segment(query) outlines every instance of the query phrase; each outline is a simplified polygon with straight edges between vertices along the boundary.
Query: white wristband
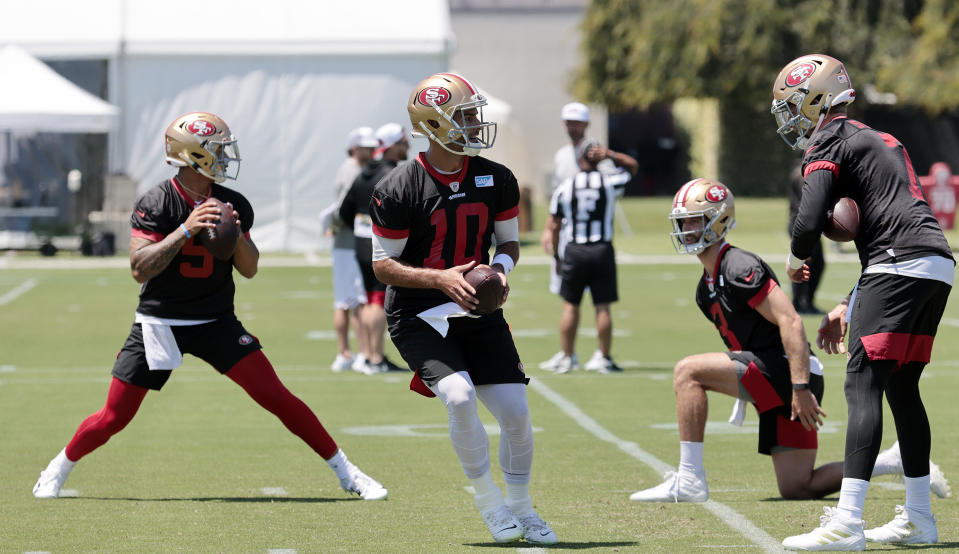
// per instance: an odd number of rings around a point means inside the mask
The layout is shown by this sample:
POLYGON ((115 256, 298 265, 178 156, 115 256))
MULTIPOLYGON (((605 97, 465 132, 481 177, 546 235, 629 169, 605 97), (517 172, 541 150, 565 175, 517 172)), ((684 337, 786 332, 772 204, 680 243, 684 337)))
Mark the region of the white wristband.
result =
POLYGON ((490 265, 499 264, 503 267, 504 273, 508 275, 511 272, 515 265, 513 258, 509 255, 505 253, 501 253, 494 256, 493 260, 491 261, 490 265))
POLYGON ((805 262, 804 260, 797 257, 790 252, 789 258, 787 259, 787 263, 790 269, 796 270, 801 269, 805 262))

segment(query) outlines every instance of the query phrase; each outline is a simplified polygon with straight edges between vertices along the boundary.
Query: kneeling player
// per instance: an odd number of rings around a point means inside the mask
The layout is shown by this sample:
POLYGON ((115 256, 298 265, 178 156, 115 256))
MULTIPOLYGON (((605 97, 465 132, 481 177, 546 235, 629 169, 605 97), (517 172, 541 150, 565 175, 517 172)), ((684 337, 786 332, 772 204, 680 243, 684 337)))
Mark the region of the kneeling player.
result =
MULTIPOLYGON (((823 391, 822 365, 810 352, 801 318, 781 288, 771 268, 758 256, 725 243, 724 236, 735 224, 734 197, 728 188, 716 180, 696 179, 684 184, 675 196, 670 217, 674 229, 671 233, 679 253, 697 254, 705 270, 697 288, 696 301, 705 316, 713 322, 730 351, 700 354, 686 357, 675 365, 674 379, 680 439, 680 471, 669 474, 661 485, 632 494, 632 501, 671 501, 703 502, 709 498, 703 463, 703 443, 707 412, 707 389, 753 403, 760 415, 758 452, 772 456, 780 493, 787 499, 820 498, 840 489, 843 465, 840 461, 814 468, 817 451, 817 430, 825 414, 820 407, 823 391)), ((892 474, 902 470, 897 447, 885 452, 885 462, 876 466, 874 475, 892 474)), ((944 477, 937 485, 948 493, 944 477)))

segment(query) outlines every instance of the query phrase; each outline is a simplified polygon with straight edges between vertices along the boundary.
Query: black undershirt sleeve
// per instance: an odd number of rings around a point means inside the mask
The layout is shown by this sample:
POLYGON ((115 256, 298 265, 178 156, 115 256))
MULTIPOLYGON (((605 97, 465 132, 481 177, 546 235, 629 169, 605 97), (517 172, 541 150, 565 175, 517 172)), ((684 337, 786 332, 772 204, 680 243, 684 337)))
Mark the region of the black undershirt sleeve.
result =
POLYGON ((805 178, 800 204, 792 232, 791 253, 798 258, 805 260, 811 256, 825 226, 826 218, 826 213, 832 206, 836 184, 836 177, 833 172, 827 169, 821 169, 810 172, 805 178))

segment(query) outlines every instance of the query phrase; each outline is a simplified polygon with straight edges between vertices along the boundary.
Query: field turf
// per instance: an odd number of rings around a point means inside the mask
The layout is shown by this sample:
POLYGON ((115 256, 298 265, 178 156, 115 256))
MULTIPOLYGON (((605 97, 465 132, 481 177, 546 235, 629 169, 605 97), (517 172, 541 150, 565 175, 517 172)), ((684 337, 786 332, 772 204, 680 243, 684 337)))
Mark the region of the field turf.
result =
MULTIPOLYGON (((47 462, 65 445, 83 418, 103 405, 112 362, 131 325, 138 287, 120 258, 90 265, 91 260, 62 254, 50 260, 20 254, 0 261, 0 552, 434 552, 500 549, 535 552, 526 544, 494 545, 475 509, 446 433, 446 414, 439 402, 407 391, 408 375, 392 373, 370 377, 328 370, 335 353, 330 313, 332 290, 329 266, 297 256, 264 255, 259 274, 251 282, 237 276, 236 310, 240 319, 261 341, 283 382, 311 406, 352 461, 390 489, 387 502, 364 502, 343 492, 326 464, 230 381, 191 356, 160 393, 151 392, 130 426, 79 463, 64 487, 71 497, 48 501, 33 499, 30 489, 47 462)), ((512 293, 505 310, 532 383, 528 391, 536 442, 532 489, 535 506, 561 537, 557 550, 612 552, 731 552, 772 550, 784 537, 817 527, 823 506, 836 504, 836 495, 822 501, 779 501, 770 459, 756 453, 756 414, 750 410, 742 430, 725 423, 734 400, 711 394, 705 456, 712 501, 707 505, 631 503, 629 493, 660 483, 660 470, 679 462, 671 377, 673 364, 686 355, 724 349, 716 331, 694 306, 693 291, 701 269, 694 258, 672 254, 665 217, 668 198, 624 202, 632 234, 617 228, 621 301, 614 306, 614 356, 627 370, 618 376, 578 372, 557 377, 536 367, 558 349, 559 300, 546 290, 548 269, 535 232, 524 235, 523 258, 510 278, 512 293)), ((953 480, 959 479, 959 431, 952 424, 959 381, 959 306, 950 302, 923 383, 923 395, 933 430, 932 457, 953 480)), ((784 200, 741 200, 730 242, 762 254, 783 280, 787 244, 784 200)), ((841 459, 844 438, 843 359, 822 354, 826 369, 827 426, 820 436, 820 463, 841 459)), ((816 303, 827 310, 851 289, 860 269, 848 245, 842 253, 829 246, 827 272, 816 303)), ((905 497, 901 483, 888 477, 875 479, 864 511, 867 525, 885 524, 905 497)), ((933 498, 932 507, 939 520, 940 548, 959 549, 959 498, 933 498)), ((577 351, 584 362, 596 346, 592 307, 585 302, 577 351)), ((481 408, 490 431, 495 479, 502 484, 496 457, 495 421, 481 408)), ((887 408, 883 446, 893 443, 895 431, 887 408)), ((805 317, 807 335, 813 340, 819 317, 805 317)), ((387 340, 387 355, 400 359, 387 340)))

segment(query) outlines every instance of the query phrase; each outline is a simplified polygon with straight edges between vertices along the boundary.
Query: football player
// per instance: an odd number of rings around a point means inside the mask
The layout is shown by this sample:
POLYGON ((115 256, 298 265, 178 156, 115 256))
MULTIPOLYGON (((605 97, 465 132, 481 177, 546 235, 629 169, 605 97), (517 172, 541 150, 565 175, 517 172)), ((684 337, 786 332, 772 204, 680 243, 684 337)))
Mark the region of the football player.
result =
POLYGON ((752 402, 759 413, 759 452, 772 457, 780 493, 786 498, 817 498, 837 490, 842 464, 828 464, 814 469, 817 446, 817 431, 825 414, 820 407, 823 390, 821 364, 811 355, 802 322, 770 267, 760 257, 725 242, 726 233, 735 226, 735 205, 732 193, 722 182, 706 179, 695 179, 684 184, 675 195, 669 217, 673 227, 671 234, 678 252, 697 255, 704 268, 696 293, 696 302, 703 314, 715 325, 729 351, 693 355, 679 361, 673 370, 680 440, 680 460, 678 471, 669 473, 661 485, 632 494, 631 500, 665 502, 683 501, 704 502, 709 496, 703 464, 703 443, 708 404, 706 391, 715 391, 737 398, 741 424, 743 402, 752 402))
POLYGON ((255 216, 252 207, 243 195, 221 184, 237 176, 240 159, 236 140, 224 120, 212 113, 194 112, 179 117, 165 130, 166 162, 179 168, 177 174, 137 198, 131 220, 130 262, 133 278, 141 285, 139 301, 130 333, 116 359, 105 405, 83 421, 70 442, 46 467, 32 490, 36 498, 57 498, 64 483, 77 462, 122 430, 133 418, 149 390, 160 391, 187 352, 203 360, 243 388, 254 401, 278 417, 289 430, 307 443, 335 472, 343 489, 367 500, 385 499, 388 491, 350 462, 307 405, 281 383, 257 340, 238 320, 234 311, 234 270, 251 279, 258 270, 259 253, 249 234, 255 216), (225 261, 216 258, 197 239, 222 217, 232 219, 241 231, 232 257, 225 261), (211 197, 228 203, 233 213, 221 213, 211 197))
POLYGON ((507 276, 519 258, 518 212, 519 192, 516 179, 506 167, 476 155, 494 144, 497 123, 484 121, 482 111, 488 101, 472 82, 455 73, 437 73, 420 82, 410 94, 408 109, 414 134, 428 138, 429 149, 410 162, 396 167, 375 186, 370 204, 373 232, 373 266, 377 277, 388 285, 385 305, 391 339, 415 375, 410 387, 427 396, 438 396, 447 409, 451 442, 464 471, 475 489, 475 504, 497 543, 522 539, 542 545, 558 541, 551 527, 534 511, 529 492, 533 439, 525 386, 528 381, 501 309, 476 318, 469 313, 477 304, 473 289, 462 275, 478 264, 490 264, 499 274, 504 286, 503 303, 508 294, 507 276), (478 414, 478 400, 486 406, 501 426, 499 460, 506 484, 506 497, 491 477, 488 438, 478 414), (495 238, 495 255, 490 261, 489 250, 495 238))
POLYGON ((815 54, 797 58, 782 68, 773 85, 772 111, 780 134, 791 148, 805 150, 801 169, 805 181, 793 231, 787 272, 793 282, 809 279, 809 268, 805 263, 823 230, 826 211, 841 197, 850 197, 860 206, 860 226, 855 240, 863 272, 851 294, 823 318, 816 343, 828 353, 847 353, 846 394, 848 417, 842 485, 837 508, 826 507, 821 526, 810 533, 789 537, 782 542, 788 548, 806 550, 863 550, 867 540, 883 543, 937 543, 938 534, 930 503, 930 426, 919 392, 919 378, 930 357, 933 342, 953 281, 955 260, 920 186, 906 149, 896 138, 848 117, 845 107, 855 99, 855 91, 843 64, 830 56, 815 54), (895 420, 906 484, 906 505, 896 507, 896 515, 887 525, 863 531, 862 511, 882 435, 882 400, 884 393, 895 420), (848 350, 843 343, 849 330, 848 350))
MULTIPOLYGON (((669 473, 661 485, 632 494, 633 501, 672 502, 704 502, 709 496, 703 461, 703 443, 708 404, 706 391, 714 391, 737 398, 736 411, 730 422, 741 424, 746 403, 752 402, 759 413, 759 452, 771 456, 780 493, 786 499, 820 498, 839 489, 843 465, 837 462, 815 467, 818 444, 817 431, 825 414, 820 407, 823 391, 822 365, 811 353, 801 318, 785 294, 771 268, 758 256, 730 245, 724 237, 735 224, 735 200, 730 190, 721 182, 697 178, 683 185, 675 196, 669 217, 673 226, 672 237, 679 253, 696 254, 705 269, 696 290, 696 302, 702 312, 715 326, 729 351, 692 355, 678 362, 673 371, 680 439, 680 460, 678 471, 669 473)), ((902 472, 897 446, 883 453, 882 463, 875 466, 876 476, 902 472)))

